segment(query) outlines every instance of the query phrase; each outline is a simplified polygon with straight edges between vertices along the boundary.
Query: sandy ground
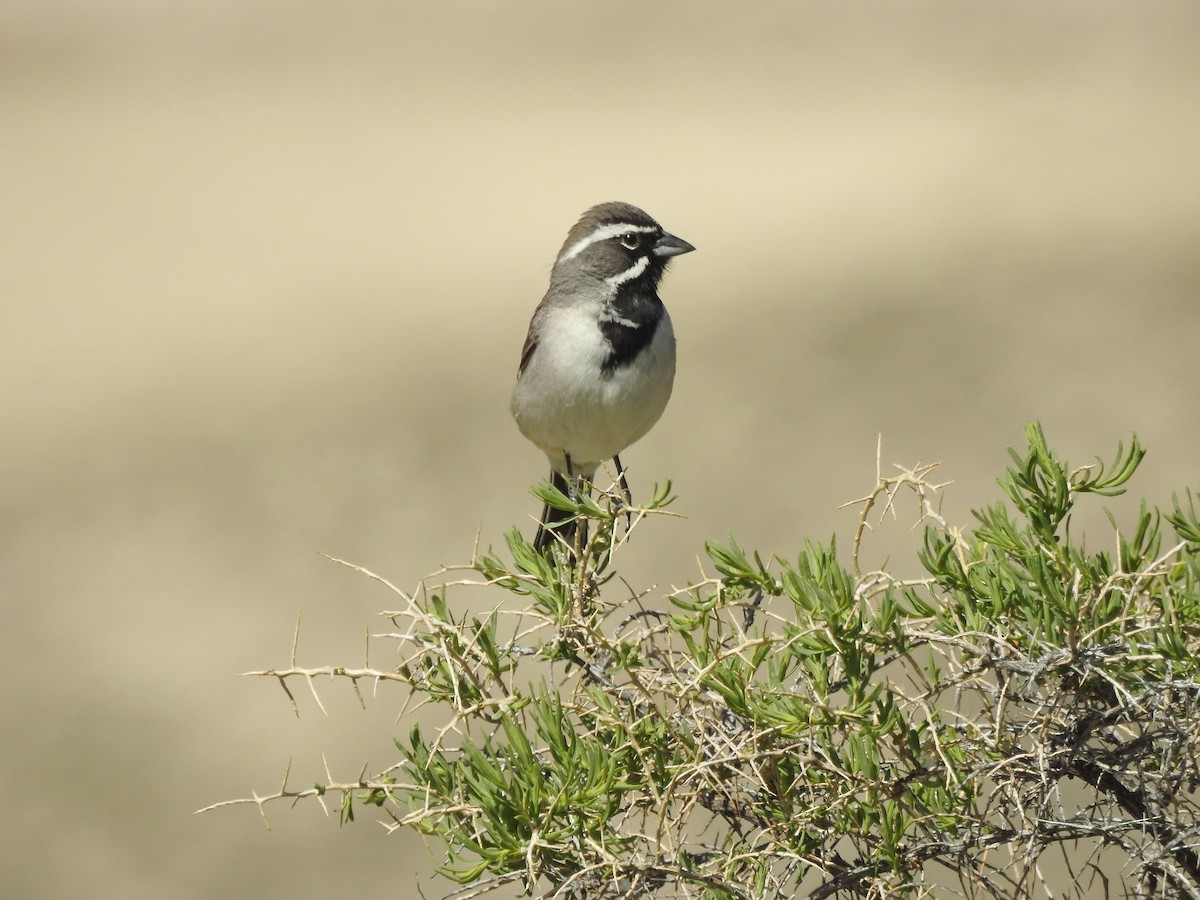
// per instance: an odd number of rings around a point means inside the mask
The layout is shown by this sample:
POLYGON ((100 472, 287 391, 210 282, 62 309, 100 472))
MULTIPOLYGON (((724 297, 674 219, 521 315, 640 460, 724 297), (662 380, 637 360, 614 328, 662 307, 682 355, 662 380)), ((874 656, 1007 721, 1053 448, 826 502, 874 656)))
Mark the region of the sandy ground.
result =
POLYGON ((583 207, 608 198, 637 202, 700 249, 677 262, 663 286, 681 344, 676 392, 664 420, 627 458, 636 491, 672 477, 683 519, 650 522, 625 552, 620 568, 633 585, 668 587, 694 577, 702 540, 732 533, 746 546, 793 556, 805 537, 850 536, 854 514, 836 507, 871 487, 880 432, 885 463, 943 459, 950 518, 999 497, 993 481, 1028 420, 1040 419, 1060 452, 1082 464, 1135 432, 1151 449, 1133 493, 1160 505, 1198 480, 1197 341, 1200 336, 1199 17, 1191 3, 927 5, 634 3, 238 3, 49 0, 0 6, 0 561, 8 687, 0 701, 6 791, 0 881, 9 897, 442 896, 420 841, 364 820, 343 829, 316 808, 275 809, 269 833, 249 808, 192 816, 205 803, 275 788, 289 758, 295 785, 323 778, 322 753, 340 778, 394 761, 396 694, 360 710, 343 685, 326 687, 327 718, 303 695, 299 720, 275 686, 236 674, 286 662, 298 613, 303 663, 356 663, 389 595, 318 553, 354 560, 407 587, 537 511, 527 490, 545 464, 510 423, 506 401, 525 328, 563 234, 583 207))

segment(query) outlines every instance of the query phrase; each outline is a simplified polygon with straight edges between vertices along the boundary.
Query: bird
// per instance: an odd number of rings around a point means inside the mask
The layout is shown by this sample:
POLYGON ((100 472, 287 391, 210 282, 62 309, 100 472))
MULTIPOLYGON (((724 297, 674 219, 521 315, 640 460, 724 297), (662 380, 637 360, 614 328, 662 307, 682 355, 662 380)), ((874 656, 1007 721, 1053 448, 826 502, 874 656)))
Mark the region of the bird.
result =
MULTIPOLYGON (((521 434, 545 453, 551 466, 550 484, 568 496, 587 496, 597 468, 608 459, 613 461, 626 504, 632 501, 619 454, 650 431, 664 411, 672 391, 676 365, 676 339, 669 314, 658 295, 658 285, 671 259, 695 249, 692 244, 670 233, 642 209, 624 202, 605 202, 587 209, 568 233, 552 268, 548 290, 531 317, 511 398, 511 411, 521 434)), ((557 534, 568 547, 580 547, 587 536, 570 514, 546 504, 533 545, 541 553, 553 546, 557 534)))

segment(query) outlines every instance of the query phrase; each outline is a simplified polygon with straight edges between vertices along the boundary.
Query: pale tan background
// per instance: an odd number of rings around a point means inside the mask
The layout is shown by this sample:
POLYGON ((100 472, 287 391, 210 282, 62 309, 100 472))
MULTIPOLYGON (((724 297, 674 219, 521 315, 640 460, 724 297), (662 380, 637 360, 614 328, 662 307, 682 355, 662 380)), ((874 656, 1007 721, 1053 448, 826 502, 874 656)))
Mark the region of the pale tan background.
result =
POLYGON ((439 565, 468 558, 477 529, 487 544, 537 510, 526 488, 546 467, 510 424, 506 400, 525 327, 564 232, 586 205, 614 198, 638 203, 700 249, 676 264, 663 287, 681 343, 676 395, 659 428, 626 455, 636 491, 670 475, 687 519, 650 523, 621 562, 633 584, 683 582, 704 537, 734 533, 745 545, 792 555, 804 537, 848 536, 853 516, 835 507, 869 488, 878 432, 887 462, 944 459, 952 517, 997 496, 993 481, 1028 420, 1041 419, 1060 451, 1081 463, 1136 431, 1152 450, 1135 491, 1160 504, 1199 480, 1200 13, 1194 3, 794 4, 485 2, 413 3, 7 0, 0 5, 0 462, 4 787, 0 888, 6 897, 412 897, 446 892, 414 838, 386 835, 368 817, 342 830, 313 807, 275 810, 269 834, 249 808, 191 816, 210 801, 274 788, 289 756, 299 785, 322 777, 322 751, 342 778, 393 761, 393 695, 362 713, 341 684, 326 688, 327 719, 302 695, 298 721, 275 686, 235 673, 286 662, 294 616, 303 612, 302 661, 354 663, 387 594, 317 554, 345 556, 408 586, 439 565))

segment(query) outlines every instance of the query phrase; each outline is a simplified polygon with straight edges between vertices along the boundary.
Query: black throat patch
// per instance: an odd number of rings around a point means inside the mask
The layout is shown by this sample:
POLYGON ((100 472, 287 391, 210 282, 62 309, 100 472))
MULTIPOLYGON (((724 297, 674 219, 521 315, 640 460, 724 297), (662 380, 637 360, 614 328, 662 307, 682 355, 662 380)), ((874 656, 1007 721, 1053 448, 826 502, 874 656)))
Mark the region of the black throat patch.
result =
POLYGON ((602 375, 608 376, 632 362, 650 343, 654 337, 663 315, 663 306, 656 294, 633 290, 619 292, 605 308, 599 323, 600 329, 611 350, 601 367, 602 375))

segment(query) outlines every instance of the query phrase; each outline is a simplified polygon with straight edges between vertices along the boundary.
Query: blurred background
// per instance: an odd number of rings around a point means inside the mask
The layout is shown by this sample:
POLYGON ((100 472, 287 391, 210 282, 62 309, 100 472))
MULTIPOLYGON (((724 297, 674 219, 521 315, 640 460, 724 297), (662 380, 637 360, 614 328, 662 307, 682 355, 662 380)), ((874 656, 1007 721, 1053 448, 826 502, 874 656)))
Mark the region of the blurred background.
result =
POLYGON ((356 774, 393 763, 401 694, 386 691, 364 712, 344 683, 322 685, 327 717, 301 692, 299 719, 276 684, 237 673, 287 664, 298 614, 301 664, 360 663, 366 631, 387 629, 375 613, 398 605, 380 585, 320 557, 323 552, 366 566, 403 587, 532 521, 539 505, 527 492, 548 466, 511 424, 507 400, 527 322, 566 231, 585 207, 612 198, 637 203, 699 249, 675 264, 662 287, 680 342, 676 395, 657 429, 624 456, 637 495, 672 477, 682 518, 647 522, 617 561, 629 583, 662 594, 696 576, 703 539, 733 534, 746 546, 793 557, 805 537, 850 539, 856 512, 837 508, 873 486, 878 435, 884 464, 943 460, 947 518, 969 524, 969 508, 999 498, 994 479, 1035 418, 1064 457, 1085 464, 1136 432, 1151 451, 1118 514, 1200 482, 1197 415, 1200 264, 1200 17, 1193 3, 795 4, 501 2, 6 0, 0 3, 0 566, 9 686, 0 702, 6 792, 0 878, 8 897, 441 896, 450 889, 416 837, 385 834, 368 813, 342 829, 314 805, 272 808, 269 833, 251 806, 191 815, 209 802, 276 789, 290 759, 293 787, 356 774))

